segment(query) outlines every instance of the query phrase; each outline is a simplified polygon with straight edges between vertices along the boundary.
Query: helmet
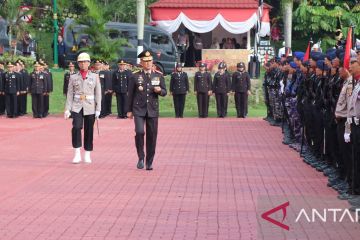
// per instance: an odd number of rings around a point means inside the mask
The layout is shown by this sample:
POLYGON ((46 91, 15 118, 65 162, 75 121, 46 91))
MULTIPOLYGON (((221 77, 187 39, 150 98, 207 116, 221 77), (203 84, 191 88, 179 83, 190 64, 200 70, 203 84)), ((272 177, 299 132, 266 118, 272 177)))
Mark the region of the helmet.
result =
POLYGON ((90 58, 89 54, 84 52, 82 53, 80 53, 77 58, 77 60, 78 62, 83 61, 89 61, 89 62, 91 61, 90 58))
POLYGON ((224 69, 226 66, 224 62, 220 62, 218 66, 218 69, 224 69))

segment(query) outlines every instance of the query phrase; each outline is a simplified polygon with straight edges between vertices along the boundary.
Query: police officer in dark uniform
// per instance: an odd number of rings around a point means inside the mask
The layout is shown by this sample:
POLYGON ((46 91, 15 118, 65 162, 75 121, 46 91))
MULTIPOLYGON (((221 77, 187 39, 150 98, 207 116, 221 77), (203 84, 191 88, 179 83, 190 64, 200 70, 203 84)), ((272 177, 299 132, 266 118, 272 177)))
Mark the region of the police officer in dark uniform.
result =
POLYGON ((221 118, 227 117, 226 116, 228 104, 228 96, 231 90, 231 80, 229 74, 225 71, 225 67, 226 67, 224 62, 220 62, 218 66, 219 71, 215 74, 213 84, 213 94, 215 94, 216 100, 217 112, 217 116, 221 118))
POLYGON ((170 94, 173 95, 173 100, 175 111, 175 117, 178 118, 183 118, 183 114, 185 105, 186 95, 188 91, 189 93, 189 82, 187 73, 183 72, 182 69, 182 64, 177 62, 176 67, 176 71, 171 74, 170 87, 170 94))
POLYGON ((132 74, 131 71, 127 70, 126 67, 127 63, 122 59, 119 59, 118 64, 118 70, 113 73, 112 81, 113 91, 116 93, 117 105, 118 118, 122 118, 123 119, 127 117, 126 115, 128 110, 127 109, 128 96, 127 96, 129 80, 130 80, 132 74))
POLYGON ((44 95, 46 94, 48 81, 47 82, 47 77, 45 73, 40 71, 41 67, 40 63, 35 61, 34 66, 35 70, 32 74, 31 73, 29 87, 30 85, 30 92, 32 96, 32 105, 33 117, 36 118, 41 118, 43 117, 44 109, 44 95))
POLYGON ((44 62, 40 62, 40 66, 41 65, 43 69, 42 72, 46 75, 47 83, 47 87, 46 92, 44 96, 44 110, 43 117, 47 117, 49 114, 49 98, 50 94, 53 90, 53 79, 52 74, 48 69, 48 65, 44 62))
POLYGON ((209 98, 212 94, 212 78, 210 73, 206 71, 206 65, 205 63, 201 63, 199 67, 199 71, 195 73, 194 80, 194 92, 197 97, 198 110, 199 116, 200 118, 204 118, 208 117, 209 99, 209 98))
POLYGON ((246 111, 248 103, 248 95, 251 95, 251 85, 249 73, 245 71, 245 63, 241 62, 237 64, 237 71, 233 73, 232 78, 232 85, 231 89, 235 94, 235 104, 237 112, 237 117, 240 118, 245 118, 246 116, 246 111))
POLYGON ((5 113, 5 97, 4 86, 5 82, 4 75, 4 71, 3 66, 4 68, 4 63, 0 61, 0 115, 4 115, 5 113))
POLYGON ((6 99, 6 109, 7 115, 9 118, 13 118, 17 117, 18 112, 17 97, 20 93, 21 77, 20 79, 19 75, 14 72, 14 65, 12 62, 8 62, 7 65, 8 71, 3 75, 5 80, 4 86, 4 90, 6 99))
POLYGON ((25 66, 23 62, 20 59, 16 61, 16 66, 17 70, 16 72, 20 75, 21 81, 21 89, 20 94, 18 97, 18 112, 20 116, 27 114, 27 95, 29 88, 29 74, 25 68, 25 66))
POLYGON ((128 105, 129 112, 127 114, 128 118, 134 118, 136 135, 135 136, 135 143, 139 160, 136 168, 140 169, 144 168, 144 137, 145 133, 144 128, 144 124, 146 124, 146 170, 151 170, 153 169, 152 165, 155 153, 158 128, 159 104, 158 96, 166 96, 167 93, 164 78, 161 74, 152 70, 153 58, 149 51, 145 50, 138 55, 141 61, 142 70, 134 73, 129 82, 128 93, 129 100, 128 105))
POLYGON ((70 77, 72 74, 76 74, 78 72, 75 70, 75 66, 74 63, 70 61, 68 65, 69 69, 69 71, 64 74, 64 78, 63 91, 64 96, 68 95, 67 94, 69 81, 70 77))
POLYGON ((104 64, 102 60, 96 59, 94 64, 95 68, 95 73, 96 71, 99 75, 101 87, 102 96, 101 101, 101 111, 100 118, 103 118, 107 116, 106 99, 106 94, 108 93, 107 84, 106 85, 107 79, 106 81, 107 75, 104 69, 104 64))
POLYGON ((111 106, 112 108, 112 97, 113 93, 112 80, 113 73, 110 69, 109 63, 108 62, 103 60, 103 69, 105 76, 105 114, 107 115, 111 115, 112 113, 111 106))

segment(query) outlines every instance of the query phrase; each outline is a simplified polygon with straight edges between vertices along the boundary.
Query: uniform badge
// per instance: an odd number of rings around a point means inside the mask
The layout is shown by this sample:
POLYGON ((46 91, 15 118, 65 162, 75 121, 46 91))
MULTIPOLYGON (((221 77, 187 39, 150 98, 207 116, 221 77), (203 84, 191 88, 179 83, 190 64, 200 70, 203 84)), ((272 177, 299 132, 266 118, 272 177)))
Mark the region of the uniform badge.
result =
POLYGON ((100 74, 99 76, 100 78, 104 78, 104 74, 100 74))
POLYGON ((157 86, 160 85, 160 81, 159 77, 155 77, 151 79, 151 83, 153 86, 157 86))

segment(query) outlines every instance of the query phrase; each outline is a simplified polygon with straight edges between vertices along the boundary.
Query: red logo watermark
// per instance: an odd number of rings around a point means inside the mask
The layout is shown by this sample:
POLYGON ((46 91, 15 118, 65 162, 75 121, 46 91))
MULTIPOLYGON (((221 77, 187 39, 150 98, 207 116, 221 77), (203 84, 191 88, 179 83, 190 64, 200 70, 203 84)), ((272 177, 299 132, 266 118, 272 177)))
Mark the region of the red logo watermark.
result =
POLYGON ((287 214, 286 209, 289 206, 289 202, 284 203, 262 214, 261 217, 266 220, 277 226, 286 230, 289 231, 289 226, 285 225, 283 222, 285 219, 287 214), (282 213, 283 217, 281 222, 278 221, 270 217, 270 215, 280 210, 281 210, 282 210, 282 213))

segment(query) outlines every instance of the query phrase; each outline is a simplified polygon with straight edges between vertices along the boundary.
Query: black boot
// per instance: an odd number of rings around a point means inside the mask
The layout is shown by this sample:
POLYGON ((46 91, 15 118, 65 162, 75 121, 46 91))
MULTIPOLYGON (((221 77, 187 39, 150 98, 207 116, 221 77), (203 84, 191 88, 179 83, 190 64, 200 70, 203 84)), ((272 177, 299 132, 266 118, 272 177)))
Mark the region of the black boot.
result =
POLYGON ((144 156, 145 158, 144 149, 144 134, 139 134, 137 133, 135 137, 135 142, 138 156, 139 160, 137 166, 138 169, 143 169, 144 167, 144 156))

